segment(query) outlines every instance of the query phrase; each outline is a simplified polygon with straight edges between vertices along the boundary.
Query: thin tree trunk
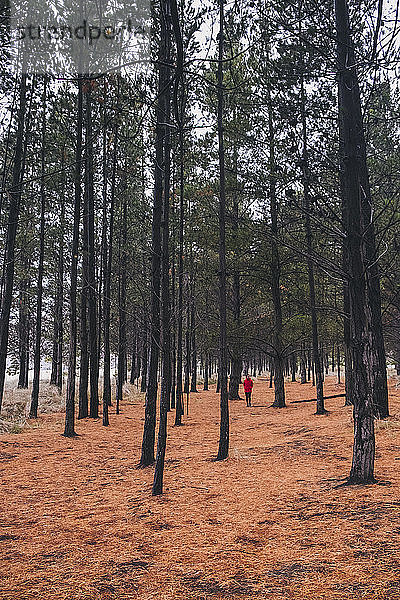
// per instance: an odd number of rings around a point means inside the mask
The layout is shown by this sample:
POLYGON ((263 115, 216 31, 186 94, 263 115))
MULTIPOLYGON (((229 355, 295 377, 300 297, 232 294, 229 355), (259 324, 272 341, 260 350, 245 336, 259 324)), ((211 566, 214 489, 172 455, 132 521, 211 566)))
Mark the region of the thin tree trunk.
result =
POLYGON ((209 389, 209 357, 208 352, 206 352, 205 359, 204 378, 204 382, 203 389, 204 391, 208 391, 209 389))
POLYGON ((290 367, 291 373, 291 380, 292 382, 296 382, 296 378, 297 362, 296 354, 293 352, 291 355, 290 367))
MULTIPOLYGON (((64 239, 65 217, 65 199, 66 179, 64 175, 63 188, 61 195, 61 205, 60 226, 58 242, 59 247, 58 256, 57 283, 57 287, 54 312, 54 318, 52 368, 50 383, 57 386, 60 394, 62 393, 63 381, 63 317, 64 279, 64 239)), ((61 168, 64 172, 65 160, 65 147, 62 147, 61 168)))
POLYGON ((270 86, 270 80, 267 84, 268 121, 269 135, 269 187, 271 222, 271 289, 275 318, 274 341, 275 358, 274 361, 274 376, 275 398, 273 404, 274 407, 282 408, 286 405, 285 400, 284 375, 284 364, 282 342, 282 328, 283 330, 280 285, 280 262, 278 244, 278 224, 277 209, 276 186, 275 141, 275 135, 273 119, 273 110, 270 86))
POLYGON ((181 425, 184 408, 182 374, 183 376, 183 279, 184 225, 184 125, 185 103, 185 91, 183 67, 184 67, 184 51, 182 35, 179 20, 177 3, 176 0, 172 0, 171 5, 171 15, 177 55, 173 101, 175 119, 178 126, 179 136, 178 140, 179 148, 179 243, 178 270, 178 301, 177 332, 176 377, 176 402, 175 425, 181 425))
MULTIPOLYGON (((126 284, 127 278, 126 267, 127 251, 126 253, 127 237, 127 204, 126 193, 124 196, 122 210, 122 225, 121 229, 122 241, 122 253, 120 250, 119 259, 118 292, 119 308, 119 325, 118 348, 117 379, 116 414, 119 414, 123 396, 123 385, 125 381, 126 359, 126 284)), ((119 241, 121 246, 121 238, 119 241)))
POLYGON ((80 314, 80 358, 79 381, 79 404, 78 419, 82 419, 88 417, 89 411, 89 399, 88 395, 89 373, 88 331, 87 318, 88 292, 89 283, 88 264, 88 192, 87 186, 85 186, 84 196, 83 211, 82 270, 81 281, 82 280, 80 314))
MULTIPOLYGON (((99 342, 98 346, 99 354, 99 364, 100 366, 101 336, 103 332, 104 355, 105 353, 105 347, 104 332, 106 327, 105 320, 105 310, 106 294, 105 290, 108 255, 107 241, 108 227, 108 171, 107 126, 107 116, 108 112, 107 108, 108 86, 107 79, 103 84, 104 86, 103 115, 102 148, 102 212, 101 254, 101 262, 99 288, 99 311, 98 322, 99 342)), ((103 366, 103 372, 102 421, 103 426, 109 426, 109 410, 108 412, 109 401, 105 397, 106 377, 104 359, 103 366)), ((111 387, 110 377, 110 373, 108 373, 108 383, 111 387)), ((111 396, 109 387, 109 396, 111 396)))
POLYGON ((224 0, 219 0, 219 41, 218 64, 217 80, 218 90, 218 146, 219 168, 219 295, 220 329, 220 362, 219 366, 220 388, 220 434, 217 461, 227 458, 229 450, 229 408, 227 370, 227 319, 226 296, 226 207, 225 172, 224 125, 223 121, 224 103, 223 61, 224 57, 224 0))
POLYGON ((74 190, 74 214, 71 265, 70 290, 69 298, 70 304, 70 330, 69 345, 68 374, 66 396, 66 412, 64 436, 69 437, 75 437, 75 395, 76 373, 77 318, 77 308, 76 303, 77 287, 78 265, 79 235, 80 210, 81 200, 81 178, 82 144, 83 108, 82 93, 82 78, 79 74, 78 81, 77 131, 75 159, 74 190))
POLYGON ((324 403, 323 376, 319 350, 319 341, 318 326, 316 306, 316 295, 315 288, 314 267, 312 259, 313 247, 310 213, 311 208, 310 203, 310 194, 309 181, 310 173, 307 146, 308 142, 306 112, 306 95, 304 81, 303 65, 302 63, 300 80, 302 132, 303 146, 303 188, 304 200, 305 222, 305 229, 307 253, 307 263, 310 301, 310 309, 312 329, 312 350, 315 373, 316 393, 317 400, 316 413, 318 415, 326 414, 324 403))
MULTIPOLYGON (((159 55, 159 67, 158 94, 156 110, 155 159, 154 193, 152 223, 152 255, 151 278, 151 311, 150 334, 150 352, 145 410, 145 419, 139 467, 147 467, 155 462, 154 452, 156 417, 156 406, 158 387, 158 375, 160 339, 160 294, 161 272, 161 224, 163 200, 163 175, 165 120, 165 65, 163 65, 163 51, 160 44, 159 55)), ((165 27, 165 21, 161 18, 162 27, 165 27)))
POLYGON ((30 268, 30 263, 27 254, 23 253, 22 262, 22 273, 20 282, 19 299, 19 370, 18 389, 26 389, 28 386, 27 367, 28 369, 27 357, 29 353, 28 339, 29 337, 29 298, 28 294, 29 284, 28 275, 30 268))
POLYGON ((234 186, 232 220, 232 234, 235 246, 234 255, 233 276, 232 297, 233 311, 234 335, 232 343, 232 367, 229 382, 229 399, 240 399, 240 394, 239 390, 241 381, 242 367, 241 344, 241 323, 240 319, 241 315, 240 296, 240 281, 238 249, 239 242, 238 238, 239 226, 239 215, 238 184, 238 157, 235 139, 233 154, 234 186))
POLYGON ((183 395, 183 283, 184 255, 183 257, 184 249, 184 151, 183 128, 182 123, 180 123, 179 140, 180 157, 179 172, 179 199, 180 203, 179 216, 179 245, 178 268, 178 290, 177 343, 176 392, 176 402, 175 425, 182 425, 182 419, 184 402, 183 395))
POLYGON ((194 294, 192 294, 191 322, 191 351, 192 349, 191 358, 191 384, 190 391, 196 393, 197 393, 197 358, 196 335, 195 305, 193 298, 194 294))
POLYGON ((134 339, 133 339, 131 356, 131 360, 130 379, 129 381, 131 385, 135 385, 134 384, 136 378, 137 370, 137 362, 139 361, 139 357, 137 351, 137 337, 136 328, 135 330, 134 339))
POLYGON ((97 319, 97 287, 95 263, 95 227, 94 223, 95 213, 94 197, 93 166, 93 144, 92 121, 91 96, 91 81, 88 83, 89 87, 86 97, 86 177, 88 213, 87 217, 88 253, 88 318, 89 340, 90 364, 90 409, 89 416, 92 418, 98 418, 99 414, 98 410, 99 402, 98 386, 99 372, 99 367, 97 319))
POLYGON ((191 328, 190 319, 190 306, 191 302, 190 297, 190 288, 188 280, 186 285, 187 291, 187 300, 186 321, 185 344, 186 348, 185 359, 185 376, 184 391, 189 397, 190 387, 190 378, 191 356, 191 337, 190 332, 191 328))
MULTIPOLYGON (((171 259, 171 306, 172 310, 171 321, 171 390, 170 409, 176 409, 176 270, 175 251, 176 247, 175 230, 175 203, 173 200, 171 207, 172 235, 172 241, 171 246, 172 250, 171 259)), ((173 192, 175 188, 174 182, 173 181, 172 186, 173 192)))
POLYGON ((306 345, 302 341, 302 345, 300 357, 300 370, 301 384, 305 384, 307 383, 306 362, 305 350, 304 346, 306 345))
MULTIPOLYGON (((104 296, 103 301, 104 323, 104 364, 103 368, 104 372, 103 377, 103 426, 109 426, 109 412, 108 408, 111 404, 111 362, 110 339, 111 290, 111 277, 113 252, 114 226, 114 214, 116 183, 116 174, 118 154, 118 119, 116 119, 114 128, 113 143, 113 153, 111 183, 110 198, 108 244, 105 245, 103 258, 104 268, 104 277, 103 290, 104 296)), ((118 78, 117 97, 117 114, 119 107, 119 80, 118 78)))
POLYGON ((142 366, 141 387, 140 391, 143 393, 146 392, 147 384, 147 370, 148 358, 148 354, 147 325, 144 329, 144 334, 142 354, 142 366))
POLYGON ((171 95, 170 83, 171 73, 170 65, 171 25, 170 17, 171 11, 171 5, 170 0, 161 0, 161 27, 160 60, 166 64, 160 70, 160 82, 162 76, 162 83, 164 111, 163 152, 163 216, 162 220, 161 293, 162 359, 161 393, 160 402, 160 416, 155 469, 152 494, 159 495, 163 493, 163 481, 167 434, 167 414, 170 407, 171 379, 171 339, 170 290, 170 274, 169 245, 170 241, 169 228, 170 194, 170 129, 171 95))
POLYGON ((46 126, 47 82, 46 76, 44 76, 43 91, 43 104, 41 158, 41 173, 40 196, 40 226, 39 259, 38 269, 37 292, 36 322, 35 333, 34 371, 29 418, 37 418, 38 414, 38 406, 40 379, 41 345, 42 315, 43 291, 44 258, 45 240, 45 220, 46 198, 45 186, 46 126))

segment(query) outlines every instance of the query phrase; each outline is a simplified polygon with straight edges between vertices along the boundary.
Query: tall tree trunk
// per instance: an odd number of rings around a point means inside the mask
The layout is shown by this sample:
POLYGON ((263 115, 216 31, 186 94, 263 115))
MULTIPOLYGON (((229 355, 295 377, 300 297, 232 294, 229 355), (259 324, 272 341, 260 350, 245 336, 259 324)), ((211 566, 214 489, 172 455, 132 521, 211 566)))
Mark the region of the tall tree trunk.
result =
MULTIPOLYGON (((102 138, 102 217, 101 244, 101 264, 99 282, 99 297, 98 334, 99 365, 100 367, 101 340, 101 336, 104 332, 106 326, 104 316, 104 304, 106 296, 105 289, 108 254, 107 240, 108 234, 108 166, 107 129, 108 105, 107 107, 108 87, 108 83, 106 78, 103 83, 104 89, 104 95, 102 117, 103 117, 102 138)), ((103 426, 109 426, 109 413, 108 408, 109 404, 105 397, 106 377, 104 360, 103 367, 102 422, 103 426)), ((103 336, 103 353, 105 353, 105 341, 103 336)), ((110 378, 109 373, 109 385, 111 385, 110 378)))
POLYGON ((132 342, 131 363, 130 375, 130 379, 129 381, 131 385, 133 385, 135 381, 137 374, 137 364, 139 360, 137 344, 137 336, 136 323, 135 325, 135 329, 133 338, 132 342))
POLYGON ((28 276, 30 268, 30 262, 27 254, 23 252, 22 261, 22 274, 20 282, 19 299, 19 370, 18 389, 24 389, 28 388, 28 364, 29 346, 28 342, 29 338, 29 297, 28 293, 29 285, 29 281, 28 276))
POLYGON ((305 345, 302 341, 302 345, 300 357, 300 370, 301 384, 305 384, 307 383, 306 362, 305 349, 305 345))
POLYGON ((182 35, 179 19, 177 3, 176 0, 171 0, 171 15, 177 55, 173 99, 174 114, 178 129, 179 135, 178 139, 179 155, 179 240, 178 263, 178 303, 177 330, 176 375, 176 402, 175 425, 181 425, 183 412, 183 382, 182 378, 183 372, 183 279, 184 225, 184 120, 186 96, 185 95, 184 74, 183 70, 184 66, 184 51, 182 35))
POLYGON ((218 107, 218 117, 217 121, 218 135, 219 181, 219 301, 220 323, 220 357, 219 366, 220 388, 220 434, 217 461, 227 458, 229 450, 229 406, 227 372, 227 319, 226 296, 226 204, 225 167, 224 130, 223 118, 224 114, 224 92, 223 71, 224 49, 224 0, 219 0, 219 42, 217 79, 218 107))
POLYGON ((351 346, 353 370, 354 438, 352 466, 348 482, 357 484, 374 482, 375 444, 372 381, 371 371, 374 367, 371 352, 371 338, 369 334, 370 318, 367 300, 367 286, 362 231, 361 185, 364 181, 362 176, 366 169, 365 145, 360 96, 349 23, 348 10, 346 0, 335 0, 335 8, 337 43, 339 104, 340 161, 343 184, 342 188, 346 219, 344 223, 348 250, 348 283, 350 303, 350 322, 352 342, 351 346))
POLYGON ((182 425, 182 419, 184 402, 183 395, 183 272, 184 266, 183 262, 184 258, 184 169, 184 151, 183 128, 182 123, 180 123, 179 140, 180 159, 179 170, 179 200, 180 204, 179 215, 179 245, 178 268, 178 299, 177 322, 177 344, 176 391, 176 402, 175 425, 182 425))
POLYGON ((286 405, 285 400, 284 375, 284 363, 282 339, 282 328, 283 330, 280 284, 280 262, 278 244, 278 220, 277 209, 276 186, 275 142, 275 135, 273 117, 273 108, 270 88, 271 84, 268 75, 267 90, 268 118, 269 142, 269 187, 271 222, 271 290, 275 317, 274 340, 274 349, 275 353, 274 362, 274 376, 275 398, 273 404, 274 407, 282 408, 286 405))
POLYGON ((232 343, 232 367, 229 382, 229 399, 240 399, 239 389, 241 381, 242 367, 241 346, 240 297, 240 277, 238 261, 238 244, 239 218, 238 181, 237 173, 238 171, 238 161, 236 143, 234 145, 234 184, 232 222, 232 233, 235 246, 233 272, 232 300, 233 308, 234 336, 232 343))
POLYGON ((52 366, 50 378, 50 385, 56 385, 57 381, 58 373, 58 357, 59 353, 58 348, 58 325, 57 321, 58 315, 58 284, 55 296, 54 307, 53 337, 52 350, 52 366))
POLYGON ((86 184, 84 193, 83 212, 82 269, 81 281, 82 281, 81 293, 80 316, 80 358, 79 381, 79 404, 78 419, 82 419, 88 417, 89 411, 89 398, 88 394, 89 374, 88 328, 87 319, 88 291, 89 284, 88 261, 88 213, 89 209, 88 202, 88 189, 86 184))
MULTIPOLYGON (((163 173, 164 151, 165 119, 165 99, 166 81, 164 60, 165 56, 165 39, 160 40, 158 71, 159 69, 158 84, 158 91, 156 111, 154 193, 152 223, 151 305, 150 338, 150 352, 145 409, 145 419, 139 467, 145 467, 153 464, 155 459, 154 454, 156 415, 156 407, 158 387, 158 371, 160 351, 160 294, 161 272, 161 223, 163 204, 163 173)), ((165 6, 164 1, 161 5, 161 36, 165 34, 164 30, 166 26, 164 10, 165 6)))
POLYGON ((125 381, 127 345, 126 344, 126 290, 127 274, 126 269, 127 251, 126 247, 127 243, 127 203, 126 192, 124 194, 122 209, 122 225, 121 229, 122 243, 122 251, 121 248, 121 236, 119 242, 120 246, 119 259, 118 288, 119 324, 118 347, 117 378, 116 414, 119 414, 123 396, 123 385, 125 381))
MULTIPOLYGON (((315 372, 316 392, 317 399, 316 414, 321 415, 326 414, 324 403, 323 376, 322 368, 319 351, 319 341, 318 326, 316 306, 316 295, 315 288, 314 267, 312 259, 313 248, 313 244, 310 213, 311 209, 310 200, 310 182, 309 184, 310 172, 308 154, 308 141, 306 111, 306 95, 304 81, 304 69, 303 60, 301 60, 300 92, 301 104, 302 135, 303 147, 303 157, 302 161, 303 169, 303 188, 304 200, 305 222, 305 230, 307 253, 307 262, 309 289, 311 321, 312 327, 312 349, 315 372)), ((300 38, 301 36, 301 24, 300 26, 300 38)))
MULTIPOLYGON (((114 214, 116 183, 116 174, 118 154, 118 119, 116 119, 113 134, 113 149, 112 168, 110 198, 108 242, 105 246, 103 255, 104 273, 103 293, 104 331, 104 364, 103 368, 104 372, 103 379, 103 426, 109 426, 109 413, 108 408, 111 404, 111 362, 110 339, 111 292, 111 274, 112 268, 114 229, 114 214)), ((119 80, 118 78, 117 97, 117 114, 119 107, 119 80)))
MULTIPOLYGON (((63 321, 64 277, 64 239, 65 217, 65 199, 66 179, 64 175, 63 188, 61 195, 61 210, 58 243, 59 248, 58 252, 57 287, 55 300, 54 315, 52 369, 50 383, 57 386, 60 394, 62 393, 63 379, 63 321)), ((65 160, 65 147, 62 147, 61 168, 64 172, 65 160)))
POLYGON ((0 325, 0 413, 1 411, 4 389, 9 330, 9 324, 14 280, 15 260, 15 244, 20 208, 23 161, 23 145, 25 125, 26 99, 26 85, 27 75, 22 74, 20 84, 20 90, 19 108, 17 116, 17 125, 16 140, 12 180, 12 186, 9 193, 10 198, 6 238, 5 255, 5 270, 4 289, 1 302, 0 325))
MULTIPOLYGON (((65 185, 62 194, 61 214, 60 221, 61 228, 59 240, 59 250, 58 273, 57 285, 58 291, 58 301, 57 305, 58 309, 57 321, 58 329, 58 359, 57 363, 58 367, 57 378, 57 385, 60 395, 61 395, 63 388, 63 371, 64 323, 64 308, 63 304, 64 298, 64 240, 65 218, 65 185)), ((65 160, 64 151, 63 153, 63 164, 65 160)))
POLYGON ((99 368, 97 317, 97 286, 95 262, 95 227, 94 223, 95 213, 94 194, 93 169, 93 143, 92 120, 91 97, 91 80, 88 84, 88 91, 86 95, 86 177, 88 213, 87 217, 88 251, 88 317, 89 339, 90 363, 90 409, 89 416, 92 418, 98 418, 99 395, 98 390, 99 368))
POLYGON ((190 297, 190 288, 188 280, 186 285, 187 291, 187 297, 186 304, 187 302, 186 317, 186 321, 185 344, 186 348, 185 357, 185 376, 184 391, 187 395, 187 399, 189 398, 190 388, 190 377, 191 355, 191 350, 190 319, 190 306, 191 302, 190 297))
POLYGON ((146 392, 147 384, 147 376, 148 354, 148 340, 147 323, 143 330, 143 336, 142 359, 142 367, 141 386, 140 390, 142 393, 146 392))
POLYGON ((171 0, 162 0, 160 59, 166 63, 162 70, 163 84, 164 119, 165 123, 163 135, 163 165, 164 169, 163 186, 162 250, 161 291, 162 358, 161 390, 160 405, 160 416, 155 469, 152 494, 159 495, 163 493, 163 481, 167 434, 167 414, 170 407, 171 381, 171 325, 170 302, 170 271, 169 248, 170 237, 169 231, 170 191, 170 136, 171 94, 170 82, 171 74, 170 62, 171 44, 171 0))
POLYGON ((64 435, 67 437, 72 437, 76 435, 75 430, 75 395, 76 373, 77 318, 77 308, 76 303, 78 268, 79 232, 81 197, 82 137, 83 113, 82 78, 79 74, 78 82, 77 126, 75 160, 74 189, 74 210, 73 233, 71 263, 70 290, 69 298, 70 308, 70 332, 69 343, 68 374, 66 396, 66 413, 64 435))
POLYGON ((37 296, 34 357, 34 371, 29 418, 37 418, 38 412, 38 406, 40 379, 41 345, 42 315, 43 291, 44 258, 45 240, 45 213, 46 203, 45 182, 46 130, 47 81, 46 76, 44 76, 43 89, 43 106, 41 152, 41 172, 40 195, 40 224, 38 278, 37 283, 37 296))
POLYGON ((196 324, 195 311, 194 294, 192 294, 191 320, 191 351, 192 349, 191 358, 191 384, 190 391, 196 393, 197 393, 197 358, 196 335, 196 324))
MULTIPOLYGON (((175 410, 176 406, 176 259, 175 255, 176 247, 175 224, 175 204, 174 199, 175 183, 173 180, 172 185, 172 193, 171 216, 172 225, 171 238, 171 287, 171 308, 172 312, 171 317, 171 389, 170 408, 175 410)), ((174 174, 174 167, 172 171, 174 174)))

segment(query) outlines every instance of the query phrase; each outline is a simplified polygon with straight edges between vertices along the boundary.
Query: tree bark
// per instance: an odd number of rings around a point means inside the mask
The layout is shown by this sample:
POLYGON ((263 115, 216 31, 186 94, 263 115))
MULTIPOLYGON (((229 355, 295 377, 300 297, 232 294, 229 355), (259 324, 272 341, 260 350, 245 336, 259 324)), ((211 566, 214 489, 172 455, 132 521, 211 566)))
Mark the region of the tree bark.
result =
POLYGON ((219 181, 219 301, 220 323, 220 355, 219 368, 220 390, 220 434, 217 461, 227 458, 229 450, 229 406, 227 372, 227 319, 226 296, 226 208, 225 171, 224 126, 223 118, 224 112, 224 93, 223 70, 224 48, 224 0, 219 0, 219 39, 217 85, 218 101, 218 115, 217 119, 218 137, 219 181))
POLYGON ((179 141, 180 156, 179 173, 179 200, 180 204, 179 215, 179 246, 178 269, 178 299, 177 332, 177 356, 176 379, 176 402, 175 423, 176 427, 182 425, 182 416, 184 411, 183 384, 183 288, 184 248, 184 151, 183 126, 180 122, 179 141))
POLYGON ((191 384, 190 391, 196 393, 197 393, 197 358, 196 335, 196 324, 195 313, 194 294, 192 294, 191 320, 191 374, 191 384))
MULTIPOLYGON (((158 371, 160 352, 160 294, 161 272, 161 223, 163 203, 163 173, 164 153, 165 115, 166 66, 165 61, 165 39, 161 39, 159 48, 158 81, 158 92, 156 110, 155 155, 155 174, 152 228, 152 255, 151 278, 151 311, 150 334, 150 353, 145 410, 145 419, 139 467, 145 467, 153 464, 155 459, 154 454, 156 415, 156 406, 158 387, 158 371)), ((165 6, 164 2, 161 6, 161 36, 163 37, 165 25, 163 13, 165 6)))
POLYGON ((234 336, 232 343, 232 367, 229 382, 229 399, 240 399, 240 387, 242 370, 241 341, 241 323, 240 319, 241 315, 240 296, 240 280, 238 251, 239 213, 239 202, 237 190, 238 186, 238 159, 235 139, 233 154, 234 185, 232 219, 232 233, 235 246, 234 251, 233 280, 232 293, 234 336))
POLYGON ((177 346, 176 361, 176 401, 175 424, 178 426, 182 424, 182 417, 184 410, 183 387, 183 279, 184 257, 184 162, 185 158, 184 137, 184 126, 185 104, 186 101, 184 79, 184 49, 181 29, 179 21, 178 10, 176 0, 172 0, 171 5, 171 10, 172 24, 176 47, 176 65, 173 101, 175 119, 178 127, 179 165, 179 240, 178 263, 178 295, 177 338, 176 342, 177 346))
POLYGON ((122 213, 121 236, 119 240, 120 248, 119 256, 118 291, 118 306, 119 322, 117 376, 116 412, 116 414, 120 414, 120 408, 123 397, 123 385, 125 381, 127 347, 126 340, 126 288, 127 274, 126 270, 127 252, 126 246, 127 244, 127 199, 125 193, 122 205, 122 213))
POLYGON ((302 130, 303 152, 302 162, 303 174, 303 190, 305 221, 305 230, 307 253, 307 263, 310 301, 310 307, 312 330, 312 350, 315 373, 316 393, 317 398, 316 415, 322 415, 326 413, 324 405, 323 374, 319 351, 319 343, 318 324, 316 306, 316 294, 315 289, 314 266, 312 260, 313 244, 310 213, 311 208, 310 201, 310 189, 309 180, 310 174, 307 143, 308 144, 306 109, 306 95, 304 81, 303 64, 301 64, 300 89, 302 130))
POLYGON ((269 135, 269 189, 271 220, 271 290, 275 317, 274 340, 274 378, 275 398, 273 404, 274 407, 281 408, 286 406, 285 399, 284 376, 284 361, 282 343, 282 332, 283 326, 280 287, 280 262, 278 244, 278 228, 277 205, 276 191, 275 136, 273 118, 273 111, 270 84, 268 80, 267 87, 268 121, 269 135))
POLYGON ((24 253, 22 259, 22 274, 20 282, 19 297, 19 325, 18 329, 19 333, 19 370, 18 389, 27 389, 28 387, 29 350, 29 297, 28 293, 29 285, 29 280, 28 276, 30 268, 30 262, 27 254, 24 253))
MULTIPOLYGON (((104 323, 104 364, 103 368, 104 372, 103 379, 103 426, 109 426, 109 412, 108 408, 111 404, 111 362, 110 339, 111 292, 111 277, 113 253, 114 227, 114 214, 116 183, 116 175, 118 152, 118 119, 116 119, 113 134, 113 151, 111 180, 109 218, 108 244, 105 245, 103 257, 104 271, 104 277, 103 290, 104 296, 103 301, 104 323)), ((119 79, 118 79, 116 112, 118 113, 119 105, 119 79)))
POLYGON ((68 369, 68 374, 66 396, 66 411, 64 436, 69 437, 75 437, 75 400, 76 366, 77 324, 77 308, 76 303, 77 287, 78 265, 79 235, 81 196, 82 138, 83 112, 82 78, 79 74, 78 79, 77 127, 75 161, 74 188, 74 215, 72 249, 69 303, 70 315, 70 327, 68 369))
POLYGON ((170 407, 171 379, 171 330, 170 299, 169 222, 170 200, 170 128, 171 94, 170 82, 171 74, 170 62, 171 30, 171 0, 161 0, 161 24, 160 61, 165 63, 160 69, 160 81, 162 79, 162 88, 164 115, 164 126, 161 132, 163 149, 163 175, 162 198, 163 209, 162 226, 161 285, 162 370, 161 381, 160 414, 155 470, 152 492, 153 496, 162 494, 167 435, 167 414, 170 407))
POLYGON ((373 364, 371 349, 370 318, 367 296, 367 285, 363 243, 361 193, 362 174, 366 168, 366 161, 362 146, 365 148, 360 96, 349 23, 348 9, 346 0, 335 0, 335 10, 337 43, 339 106, 340 162, 342 177, 343 201, 347 218, 344 223, 348 250, 348 284, 350 304, 351 349, 353 369, 354 439, 352 466, 348 482, 352 484, 362 484, 374 482, 374 469, 375 445, 372 383, 373 379, 371 375, 373 364))
POLYGON ((45 182, 46 130, 47 79, 45 74, 43 84, 43 106, 41 152, 41 172, 40 195, 40 220, 39 257, 37 287, 37 298, 36 315, 35 338, 34 363, 34 371, 29 418, 37 418, 38 414, 38 407, 40 378, 41 344, 42 316, 43 292, 44 259, 45 241, 45 217, 46 201, 45 182))
POLYGON ((206 352, 205 358, 204 377, 203 391, 208 391, 209 389, 209 357, 208 352, 206 352))
POLYGON ((78 419, 82 419, 88 417, 89 411, 89 398, 88 394, 89 374, 88 328, 87 321, 88 289, 89 285, 88 262, 88 213, 89 209, 88 202, 88 194, 87 186, 85 186, 83 206, 82 258, 82 271, 81 280, 82 284, 81 291, 80 316, 80 357, 79 380, 79 402, 78 419))
POLYGON ((290 367, 291 373, 291 380, 292 382, 296 382, 296 378, 297 362, 297 358, 295 353, 294 351, 291 355, 290 367))
POLYGON ((94 224, 95 210, 94 200, 93 163, 93 134, 92 130, 91 87, 91 80, 88 84, 88 91, 86 95, 86 171, 87 203, 88 208, 87 221, 88 249, 88 318, 89 340, 90 364, 90 409, 89 416, 92 418, 98 418, 99 414, 98 410, 99 402, 98 386, 99 372, 99 367, 97 319, 97 286, 95 262, 95 228, 94 224))
MULTIPOLYGON (((54 311, 53 347, 52 364, 52 370, 50 383, 57 386, 60 394, 62 393, 63 383, 63 350, 64 318, 63 311, 64 289, 64 240, 65 218, 65 200, 66 178, 64 175, 63 182, 63 189, 61 193, 61 208, 58 243, 58 258, 57 281, 57 286, 54 311)), ((64 172, 65 164, 65 145, 61 151, 61 168, 64 172)))
POLYGON ((304 347, 305 345, 303 341, 302 345, 300 357, 300 370, 301 384, 305 384, 307 383, 306 362, 305 349, 304 347))
POLYGON ((142 354, 142 368, 141 383, 141 387, 140 391, 143 393, 146 392, 147 382, 147 373, 148 351, 147 328, 146 326, 144 329, 144 334, 142 354))

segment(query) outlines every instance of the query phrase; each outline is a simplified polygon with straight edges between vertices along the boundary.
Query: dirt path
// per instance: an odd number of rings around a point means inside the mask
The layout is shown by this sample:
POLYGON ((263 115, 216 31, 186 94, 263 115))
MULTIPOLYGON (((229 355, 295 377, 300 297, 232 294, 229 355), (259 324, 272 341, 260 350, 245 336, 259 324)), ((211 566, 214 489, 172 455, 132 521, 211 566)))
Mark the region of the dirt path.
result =
MULTIPOLYGON (((1 503, 0 548, 0 599, 5 600, 210 600, 258 598, 268 600, 343 599, 400 600, 400 506, 398 462, 400 458, 400 393, 390 386, 392 418, 377 425, 377 475, 381 485, 335 489, 350 470, 352 434, 351 409, 343 407, 343 398, 327 400, 330 415, 316 418, 313 403, 289 404, 294 400, 313 397, 314 389, 308 384, 287 383, 288 408, 280 410, 270 408, 272 393, 266 381, 256 380, 253 408, 240 401, 231 402, 231 458, 221 463, 210 462, 218 447, 218 397, 214 390, 191 395, 190 418, 185 417, 185 427, 169 429, 164 497, 151 498, 152 469, 136 470, 143 424, 143 397, 133 393, 125 400, 121 416, 111 415, 111 428, 103 428, 100 420, 77 423, 79 437, 73 441, 62 437, 63 415, 57 414, 40 418, 36 426, 17 435, 0 436, 1 503)), ((326 386, 326 395, 342 392, 330 377, 326 386)))

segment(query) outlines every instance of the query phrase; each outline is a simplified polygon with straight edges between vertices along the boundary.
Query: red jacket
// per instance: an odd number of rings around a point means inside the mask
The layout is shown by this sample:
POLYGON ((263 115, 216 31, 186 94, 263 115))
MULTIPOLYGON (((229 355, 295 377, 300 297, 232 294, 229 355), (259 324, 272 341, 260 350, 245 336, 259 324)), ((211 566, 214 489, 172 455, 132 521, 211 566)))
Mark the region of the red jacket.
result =
POLYGON ((250 378, 246 378, 243 383, 245 393, 246 392, 251 392, 253 387, 253 380, 250 378))

